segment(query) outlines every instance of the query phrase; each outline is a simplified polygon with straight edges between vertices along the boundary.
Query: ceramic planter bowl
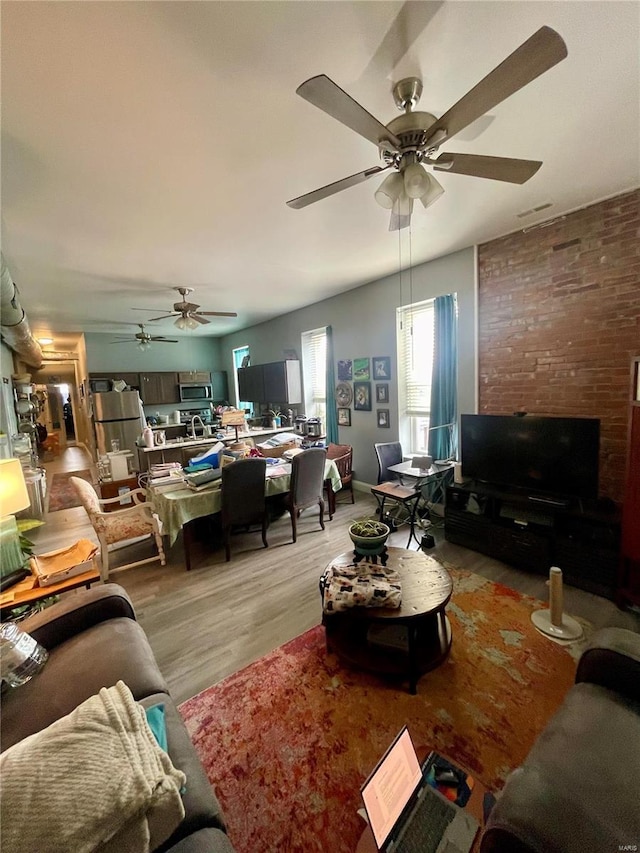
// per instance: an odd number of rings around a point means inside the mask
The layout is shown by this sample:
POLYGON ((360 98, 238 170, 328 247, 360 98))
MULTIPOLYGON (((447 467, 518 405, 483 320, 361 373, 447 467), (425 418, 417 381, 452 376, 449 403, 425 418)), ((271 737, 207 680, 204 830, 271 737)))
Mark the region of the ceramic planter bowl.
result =
POLYGON ((359 552, 370 554, 380 553, 383 549, 390 532, 389 526, 379 521, 367 520, 355 522, 349 527, 349 535, 356 548, 359 552))

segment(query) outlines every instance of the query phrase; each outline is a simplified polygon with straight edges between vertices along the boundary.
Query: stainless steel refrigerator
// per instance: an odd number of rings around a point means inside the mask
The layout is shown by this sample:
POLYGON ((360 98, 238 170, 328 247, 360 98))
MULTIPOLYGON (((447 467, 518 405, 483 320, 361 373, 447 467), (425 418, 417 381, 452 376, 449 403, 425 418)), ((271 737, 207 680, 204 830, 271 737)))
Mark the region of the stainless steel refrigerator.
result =
POLYGON ((140 436, 145 425, 144 414, 138 391, 126 391, 120 392, 112 391, 92 394, 94 423, 98 450, 102 455, 112 451, 112 440, 117 440, 119 444, 119 450, 131 450, 137 460, 136 441, 140 436))

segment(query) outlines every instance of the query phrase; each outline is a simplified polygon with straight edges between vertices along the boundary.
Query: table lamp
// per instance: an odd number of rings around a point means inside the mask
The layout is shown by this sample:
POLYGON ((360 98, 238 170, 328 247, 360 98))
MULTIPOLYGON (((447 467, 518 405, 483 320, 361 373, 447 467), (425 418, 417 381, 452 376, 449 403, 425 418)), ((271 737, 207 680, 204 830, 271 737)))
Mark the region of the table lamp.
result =
POLYGON ((14 514, 29 507, 30 501, 20 461, 14 458, 0 459, 0 577, 4 577, 24 565, 25 558, 20 545, 18 528, 14 514))

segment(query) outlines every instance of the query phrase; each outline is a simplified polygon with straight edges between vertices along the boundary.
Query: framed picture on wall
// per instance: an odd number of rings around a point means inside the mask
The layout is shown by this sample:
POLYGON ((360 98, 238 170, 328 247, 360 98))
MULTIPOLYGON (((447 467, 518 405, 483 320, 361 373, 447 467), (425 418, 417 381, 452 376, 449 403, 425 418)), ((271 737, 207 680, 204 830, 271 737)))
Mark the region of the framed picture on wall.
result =
POLYGON ((390 411, 387 409, 377 409, 377 424, 379 428, 390 428, 390 411))
POLYGON ((391 380, 391 374, 390 357, 373 357, 373 380, 391 380))
POLYGON ((351 426, 351 410, 348 408, 337 408, 338 422, 338 426, 351 426))
POLYGON ((365 411, 371 411, 372 407, 371 402, 371 382, 354 382, 354 410, 365 411))
POLYGON ((353 377, 352 368, 352 360, 349 359, 345 360, 338 360, 338 381, 352 381, 353 377))
POLYGON ((359 358, 353 360, 353 379, 356 381, 370 380, 370 358, 359 358))
POLYGON ((389 397, 388 384, 383 383, 381 384, 376 384, 376 403, 389 403, 389 397))

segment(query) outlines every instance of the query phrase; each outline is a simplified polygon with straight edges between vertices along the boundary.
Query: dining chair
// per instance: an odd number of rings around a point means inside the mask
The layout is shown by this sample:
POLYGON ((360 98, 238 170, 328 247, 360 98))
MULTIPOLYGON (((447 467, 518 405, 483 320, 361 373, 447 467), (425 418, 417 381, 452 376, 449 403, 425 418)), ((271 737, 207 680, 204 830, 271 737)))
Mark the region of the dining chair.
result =
POLYGON ((302 511, 308 507, 317 504, 320 509, 319 518, 320 526, 324 530, 324 513, 325 505, 323 497, 325 462, 327 452, 325 448, 311 448, 298 454, 293 458, 289 492, 287 499, 287 508, 291 517, 293 542, 297 542, 297 519, 302 511))
POLYGON ((231 560, 230 540, 233 527, 244 527, 247 531, 252 524, 261 524, 263 547, 268 547, 267 535, 268 517, 265 493, 266 458, 251 457, 237 460, 223 467, 221 474, 221 518, 226 562, 231 560))
MULTIPOLYGON (((355 504, 352 479, 352 468, 353 446, 330 443, 327 448, 327 459, 334 461, 338 470, 341 481, 341 490, 346 489, 350 491, 351 497, 351 503, 355 504)), ((330 481, 325 481, 325 488, 327 495, 329 514, 330 521, 335 513, 336 503, 336 493, 334 492, 330 481)))
POLYGON ((110 499, 99 499, 93 485, 82 478, 70 477, 70 482, 87 514, 99 540, 101 560, 101 579, 106 582, 109 576, 109 563, 110 549, 115 550, 114 546, 123 547, 133 544, 132 540, 147 536, 153 537, 158 552, 157 555, 118 566, 118 570, 131 568, 158 560, 164 566, 166 562, 162 538, 162 523, 153 510, 153 505, 142 500, 146 494, 143 489, 134 489, 110 499), (133 502, 132 506, 105 512, 104 507, 121 503, 129 499, 133 502))

